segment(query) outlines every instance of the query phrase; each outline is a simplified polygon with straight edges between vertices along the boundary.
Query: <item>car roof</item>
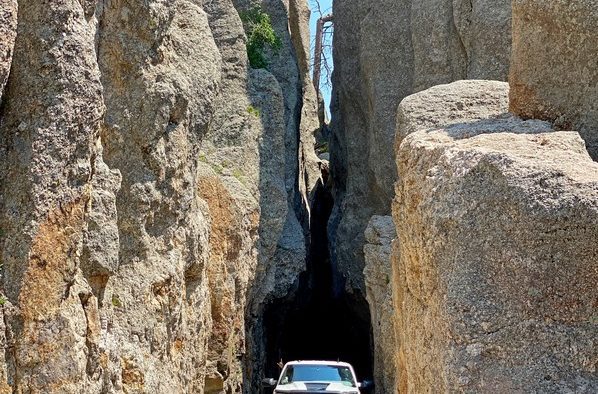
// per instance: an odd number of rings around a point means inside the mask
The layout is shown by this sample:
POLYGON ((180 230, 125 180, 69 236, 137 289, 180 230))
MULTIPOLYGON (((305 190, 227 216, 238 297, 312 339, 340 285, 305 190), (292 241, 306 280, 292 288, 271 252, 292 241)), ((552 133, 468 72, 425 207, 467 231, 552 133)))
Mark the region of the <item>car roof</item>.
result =
POLYGON ((286 365, 323 365, 336 366, 351 367, 350 363, 336 361, 332 361, 312 360, 295 360, 297 361, 292 361, 287 363, 286 365))

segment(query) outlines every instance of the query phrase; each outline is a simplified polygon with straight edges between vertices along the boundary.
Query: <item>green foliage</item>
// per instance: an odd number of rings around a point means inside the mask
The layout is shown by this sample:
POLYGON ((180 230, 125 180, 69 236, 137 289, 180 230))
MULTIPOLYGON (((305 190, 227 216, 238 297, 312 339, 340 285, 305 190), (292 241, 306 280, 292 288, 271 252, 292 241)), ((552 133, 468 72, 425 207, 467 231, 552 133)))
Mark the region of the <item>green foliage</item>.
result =
POLYGON ((244 26, 245 31, 247 35, 247 42, 246 47, 250 66, 255 69, 262 68, 267 68, 269 64, 264 53, 266 47, 270 47, 276 53, 282 46, 282 42, 274 30, 271 21, 270 16, 258 6, 246 11, 240 12, 240 16, 244 26))
POLYGON ((254 107, 250 105, 247 109, 247 112, 252 115, 259 118, 261 113, 259 109, 254 107))
POLYGON ((208 161, 207 156, 204 154, 200 154, 199 157, 199 161, 203 163, 207 163, 208 161))
POLYGON ((0 306, 4 306, 6 304, 7 300, 4 296, 0 296, 0 306))

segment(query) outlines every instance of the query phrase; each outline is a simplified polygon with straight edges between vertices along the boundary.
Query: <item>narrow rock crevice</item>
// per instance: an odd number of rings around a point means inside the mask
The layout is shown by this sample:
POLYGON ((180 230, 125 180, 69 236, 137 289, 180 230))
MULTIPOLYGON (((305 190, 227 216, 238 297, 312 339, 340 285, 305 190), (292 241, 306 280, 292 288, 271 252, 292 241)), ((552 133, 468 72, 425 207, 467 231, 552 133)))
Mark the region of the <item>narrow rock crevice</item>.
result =
MULTIPOLYGON (((360 380, 371 378, 373 372, 371 326, 368 304, 361 293, 349 293, 344 290, 344 280, 341 274, 332 263, 328 246, 327 225, 334 203, 329 185, 319 181, 315 189, 311 211, 310 230, 310 244, 306 270, 300 276, 296 292, 286 298, 276 299, 266 307, 263 316, 263 330, 266 354, 266 376, 277 377, 280 372, 279 363, 294 360, 339 360, 348 362, 353 365, 360 380)), ((328 173, 323 170, 323 180, 327 183, 328 173)))

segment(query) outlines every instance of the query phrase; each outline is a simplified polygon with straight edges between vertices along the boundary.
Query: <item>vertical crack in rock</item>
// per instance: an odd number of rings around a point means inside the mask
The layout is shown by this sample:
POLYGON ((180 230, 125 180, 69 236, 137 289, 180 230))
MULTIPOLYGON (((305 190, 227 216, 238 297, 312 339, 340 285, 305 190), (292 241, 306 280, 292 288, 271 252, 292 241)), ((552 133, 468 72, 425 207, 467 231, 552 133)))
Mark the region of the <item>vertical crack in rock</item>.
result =
MULTIPOLYGON (((314 152, 314 134, 320 129, 315 91, 309 77, 309 10, 305 0, 294 0, 287 2, 269 0, 261 3, 262 9, 270 15, 273 27, 281 39, 283 45, 278 54, 272 57, 268 70, 250 70, 248 86, 250 108, 259 110, 256 123, 265 130, 259 146, 259 204, 261 209, 257 263, 252 285, 249 289, 248 302, 246 314, 247 350, 245 357, 245 393, 259 392, 267 357, 262 319, 266 305, 278 298, 283 298, 293 293, 298 284, 297 278, 304 269, 309 242, 309 211, 316 183, 320 180, 319 161, 314 152)), ((239 1, 234 4, 242 12, 248 4, 239 1)), ((249 119, 255 123, 255 114, 249 119)), ((247 105, 242 109, 247 114, 247 105)))
MULTIPOLYGON (((307 270, 300 275, 296 291, 284 298, 276 299, 267 306, 263 315, 263 335, 266 341, 265 350, 267 354, 265 371, 267 376, 278 376, 280 371, 276 363, 294 360, 340 360, 352 363, 360 379, 372 378, 372 356, 371 329, 369 309, 362 294, 346 292, 341 274, 332 263, 328 249, 327 226, 333 203, 329 187, 320 182, 315 190, 310 225, 310 248, 307 263, 307 270)), ((328 168, 323 171, 323 181, 328 182, 328 168)))

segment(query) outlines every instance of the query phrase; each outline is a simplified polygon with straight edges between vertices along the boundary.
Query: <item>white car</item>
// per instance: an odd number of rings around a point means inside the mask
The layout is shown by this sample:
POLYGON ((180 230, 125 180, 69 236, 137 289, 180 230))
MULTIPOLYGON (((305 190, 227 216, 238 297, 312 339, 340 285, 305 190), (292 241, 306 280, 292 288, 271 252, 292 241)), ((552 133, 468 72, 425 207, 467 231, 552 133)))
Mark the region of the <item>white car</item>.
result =
POLYGON ((368 386, 357 382, 356 376, 353 368, 350 364, 342 362, 326 361, 293 361, 287 363, 284 367, 278 380, 272 379, 264 379, 263 383, 268 386, 275 386, 274 394, 283 394, 290 393, 295 394, 330 393, 339 394, 360 394, 359 388, 368 386))

